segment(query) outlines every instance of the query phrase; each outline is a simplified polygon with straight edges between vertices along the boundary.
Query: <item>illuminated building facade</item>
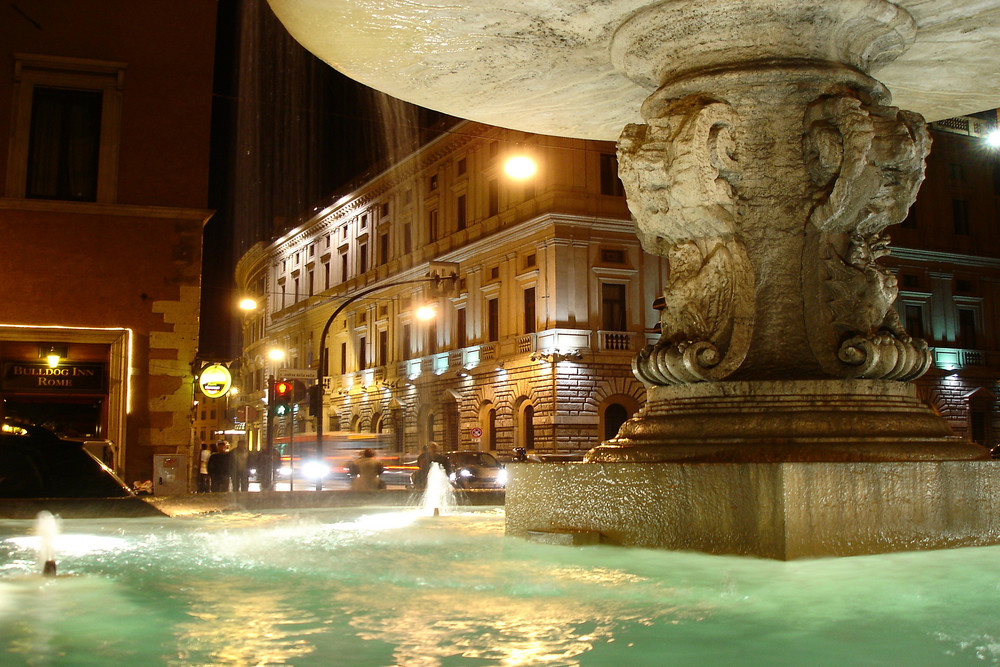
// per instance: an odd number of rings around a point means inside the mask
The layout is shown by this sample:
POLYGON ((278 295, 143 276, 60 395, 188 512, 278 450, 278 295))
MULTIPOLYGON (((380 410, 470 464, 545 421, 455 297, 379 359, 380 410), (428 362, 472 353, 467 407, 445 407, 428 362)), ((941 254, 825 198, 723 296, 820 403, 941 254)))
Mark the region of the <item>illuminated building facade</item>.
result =
POLYGON ((0 231, 4 260, 0 265, 3 305, 0 317, 1 406, 4 415, 47 425, 65 436, 111 441, 115 468, 128 482, 151 479, 155 456, 190 453, 192 370, 198 344, 202 228, 210 215, 207 205, 215 5, 194 0, 170 1, 85 0, 69 3, 43 0, 0 9, 0 124, 0 231), (50 367, 45 357, 51 350, 57 354, 50 367))
POLYGON ((887 262, 896 272, 900 295, 895 306, 909 334, 925 339, 934 351, 934 365, 917 383, 923 398, 948 419, 954 431, 991 448, 1000 442, 997 402, 1000 374, 1000 181, 1000 158, 996 149, 987 148, 983 136, 997 124, 994 111, 978 117, 962 117, 931 124, 933 144, 927 163, 926 178, 906 221, 890 229, 894 250, 887 262))
MULTIPOLYGON (((666 276, 662 259, 641 253, 618 178, 613 143, 542 137, 464 121, 408 157, 312 215, 270 244, 258 244, 242 257, 237 268, 237 285, 263 306, 244 320, 243 386, 256 388, 248 399, 248 430, 256 446, 263 440, 267 377, 282 377, 282 368, 318 369, 323 328, 339 304, 363 290, 387 286, 351 304, 330 325, 326 342, 323 432, 382 433, 387 449, 411 453, 432 439, 448 449, 476 448, 508 455, 515 446, 541 452, 584 450, 611 433, 643 403, 644 387, 631 375, 631 357, 656 334, 656 312, 649 308, 666 276), (433 297, 426 283, 417 282, 391 287, 390 283, 422 280, 436 261, 457 263, 460 283, 454 293, 433 297), (506 160, 516 155, 529 156, 538 167, 534 176, 518 181, 503 172, 506 160), (426 323, 415 316, 417 306, 430 302, 437 315, 426 323), (284 350, 284 360, 273 364, 266 355, 272 346, 284 350)), ((316 425, 302 402, 293 420, 277 420, 275 433, 280 444, 293 429, 304 442, 310 442, 316 425)))

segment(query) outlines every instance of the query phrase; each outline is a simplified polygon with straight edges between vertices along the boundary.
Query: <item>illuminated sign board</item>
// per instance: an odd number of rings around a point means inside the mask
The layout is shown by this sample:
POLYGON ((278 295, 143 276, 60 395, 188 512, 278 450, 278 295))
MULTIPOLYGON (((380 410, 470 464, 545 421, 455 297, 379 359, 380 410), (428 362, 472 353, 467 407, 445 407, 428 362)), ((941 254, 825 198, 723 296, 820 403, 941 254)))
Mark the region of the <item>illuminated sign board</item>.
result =
POLYGON ((75 393, 104 393, 106 386, 106 364, 100 363, 68 362, 64 361, 54 368, 45 363, 17 362, 5 362, 3 366, 3 391, 8 392, 52 392, 75 393))
POLYGON ((203 369, 199 378, 199 386, 203 394, 209 398, 218 398, 225 395, 230 390, 232 383, 232 377, 230 372, 225 366, 218 364, 213 364, 203 369))

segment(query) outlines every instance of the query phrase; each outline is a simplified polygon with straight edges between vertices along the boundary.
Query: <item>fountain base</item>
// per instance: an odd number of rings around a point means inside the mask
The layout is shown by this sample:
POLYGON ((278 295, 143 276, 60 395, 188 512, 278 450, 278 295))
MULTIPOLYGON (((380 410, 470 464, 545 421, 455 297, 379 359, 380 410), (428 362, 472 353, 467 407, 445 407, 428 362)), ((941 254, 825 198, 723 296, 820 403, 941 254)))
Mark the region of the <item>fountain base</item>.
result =
POLYGON ((526 538, 529 532, 597 531, 606 544, 753 556, 785 560, 810 557, 843 556, 1000 544, 1000 461, 969 461, 721 463, 654 463, 508 464, 509 478, 506 499, 506 534, 526 538))

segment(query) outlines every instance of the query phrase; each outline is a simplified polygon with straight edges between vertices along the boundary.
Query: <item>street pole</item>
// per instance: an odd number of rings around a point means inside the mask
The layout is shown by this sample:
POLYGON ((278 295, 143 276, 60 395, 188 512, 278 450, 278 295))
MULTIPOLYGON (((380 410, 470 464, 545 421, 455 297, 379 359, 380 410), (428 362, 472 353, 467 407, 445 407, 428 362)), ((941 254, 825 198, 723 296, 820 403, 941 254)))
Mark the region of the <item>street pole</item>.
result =
POLYGON ((273 390, 276 376, 269 374, 267 382, 267 410, 265 418, 266 434, 266 445, 258 459, 258 472, 261 490, 270 491, 273 485, 273 454, 274 432, 272 420, 273 405, 274 399, 273 390))
MULTIPOLYGON (((398 281, 368 288, 346 298, 334 311, 325 323, 320 339, 320 360, 317 372, 316 441, 316 452, 317 460, 322 460, 323 448, 324 414, 324 376, 328 363, 328 355, 326 343, 331 326, 336 317, 341 314, 346 307, 358 300, 373 293, 394 287, 413 284, 430 283, 437 285, 443 280, 451 280, 454 287, 457 291, 458 273, 458 264, 439 262, 435 263, 453 271, 450 275, 433 275, 421 278, 398 281)), ((323 482, 317 481, 317 490, 321 490, 323 482)))

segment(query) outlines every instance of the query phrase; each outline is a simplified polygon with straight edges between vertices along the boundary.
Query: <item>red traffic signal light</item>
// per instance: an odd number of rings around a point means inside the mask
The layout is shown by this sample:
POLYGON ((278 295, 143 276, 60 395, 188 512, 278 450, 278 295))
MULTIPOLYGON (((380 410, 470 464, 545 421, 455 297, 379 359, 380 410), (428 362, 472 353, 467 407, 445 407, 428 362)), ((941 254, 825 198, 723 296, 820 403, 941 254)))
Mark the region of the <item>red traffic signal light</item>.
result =
POLYGON ((281 416, 287 414, 291 408, 291 402, 294 388, 292 382, 283 380, 275 382, 273 389, 273 413, 277 416, 281 416))

